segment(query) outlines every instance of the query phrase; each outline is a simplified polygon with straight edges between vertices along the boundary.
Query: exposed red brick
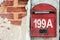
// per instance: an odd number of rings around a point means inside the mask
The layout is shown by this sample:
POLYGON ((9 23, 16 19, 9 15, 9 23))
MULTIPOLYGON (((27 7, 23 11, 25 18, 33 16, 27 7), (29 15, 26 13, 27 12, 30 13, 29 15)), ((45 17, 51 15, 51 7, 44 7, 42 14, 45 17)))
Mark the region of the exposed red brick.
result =
POLYGON ((5 0, 8 1, 15 1, 13 0, 5 0))
POLYGON ((13 6, 13 1, 4 1, 3 5, 4 4, 6 6, 13 6))
POLYGON ((17 0, 20 1, 29 1, 27 0, 17 0))
POLYGON ((25 10, 26 12, 25 7, 8 7, 7 10, 7 12, 25 12, 25 10))
POLYGON ((26 5, 28 0, 18 0, 18 4, 26 5))
POLYGON ((14 15, 13 17, 13 14, 0 14, 0 17, 4 18, 13 19, 14 15))
POLYGON ((26 5, 27 3, 27 1, 19 1, 18 4, 21 5, 26 5))
POLYGON ((24 17, 25 16, 27 15, 25 14, 18 14, 18 19, 20 19, 24 17))
POLYGON ((21 25, 21 21, 11 21, 12 24, 17 25, 21 25))

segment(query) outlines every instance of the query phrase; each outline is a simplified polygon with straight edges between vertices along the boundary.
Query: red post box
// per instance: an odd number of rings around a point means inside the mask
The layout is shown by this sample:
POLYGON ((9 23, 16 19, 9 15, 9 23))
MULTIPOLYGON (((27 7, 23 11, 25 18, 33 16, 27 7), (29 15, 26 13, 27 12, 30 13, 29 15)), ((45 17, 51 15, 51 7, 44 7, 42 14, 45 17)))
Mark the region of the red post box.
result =
POLYGON ((31 9, 30 22, 30 32, 32 33, 30 33, 32 37, 56 37, 56 8, 49 4, 39 4, 35 6, 31 9))

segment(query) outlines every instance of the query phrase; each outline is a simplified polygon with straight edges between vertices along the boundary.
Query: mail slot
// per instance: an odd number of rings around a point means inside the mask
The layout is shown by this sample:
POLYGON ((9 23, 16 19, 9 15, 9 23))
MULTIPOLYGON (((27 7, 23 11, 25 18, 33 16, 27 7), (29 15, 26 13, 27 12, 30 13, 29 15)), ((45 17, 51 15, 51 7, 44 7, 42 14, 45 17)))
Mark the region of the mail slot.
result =
POLYGON ((46 4, 42 3, 44 4, 39 4, 35 5, 32 9, 31 7, 30 16, 30 33, 32 37, 56 37, 56 22, 57 24, 56 19, 56 11, 57 11, 55 7, 49 4, 46 4))

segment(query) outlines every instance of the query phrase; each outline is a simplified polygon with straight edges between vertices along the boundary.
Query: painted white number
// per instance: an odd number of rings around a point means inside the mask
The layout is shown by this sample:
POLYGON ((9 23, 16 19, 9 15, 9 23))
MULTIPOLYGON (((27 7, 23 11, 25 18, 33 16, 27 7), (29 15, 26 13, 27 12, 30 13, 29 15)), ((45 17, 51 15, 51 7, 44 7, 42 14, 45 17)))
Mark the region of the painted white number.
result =
POLYGON ((42 19, 36 19, 34 20, 35 26, 35 28, 46 28, 50 27, 53 28, 53 26, 51 20, 52 19, 48 19, 48 20, 47 24, 45 19, 40 20, 42 19))
POLYGON ((41 20, 39 19, 35 19, 34 24, 35 22, 35 28, 40 28, 41 26, 41 20))
POLYGON ((42 19, 42 24, 41 22, 42 28, 44 28, 46 27, 46 20, 44 19, 42 19))

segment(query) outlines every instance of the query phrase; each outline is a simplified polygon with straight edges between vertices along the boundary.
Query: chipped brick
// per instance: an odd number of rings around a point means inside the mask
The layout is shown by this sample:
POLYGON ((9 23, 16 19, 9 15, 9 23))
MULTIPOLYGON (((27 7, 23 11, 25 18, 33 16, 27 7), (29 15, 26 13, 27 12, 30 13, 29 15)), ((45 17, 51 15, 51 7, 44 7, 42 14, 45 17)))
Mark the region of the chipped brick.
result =
POLYGON ((16 21, 11 21, 12 24, 17 25, 21 25, 21 21, 18 21, 14 20, 16 21))
POLYGON ((25 7, 8 7, 7 10, 7 12, 25 12, 25 10, 26 12, 25 7))
POLYGON ((4 1, 4 5, 7 6, 13 6, 13 1, 4 1))
POLYGON ((27 15, 25 14, 18 14, 18 19, 20 19, 24 17, 25 16, 27 15))
POLYGON ((14 18, 13 14, 0 14, 0 17, 4 18, 13 19, 14 19, 13 16, 14 18))

